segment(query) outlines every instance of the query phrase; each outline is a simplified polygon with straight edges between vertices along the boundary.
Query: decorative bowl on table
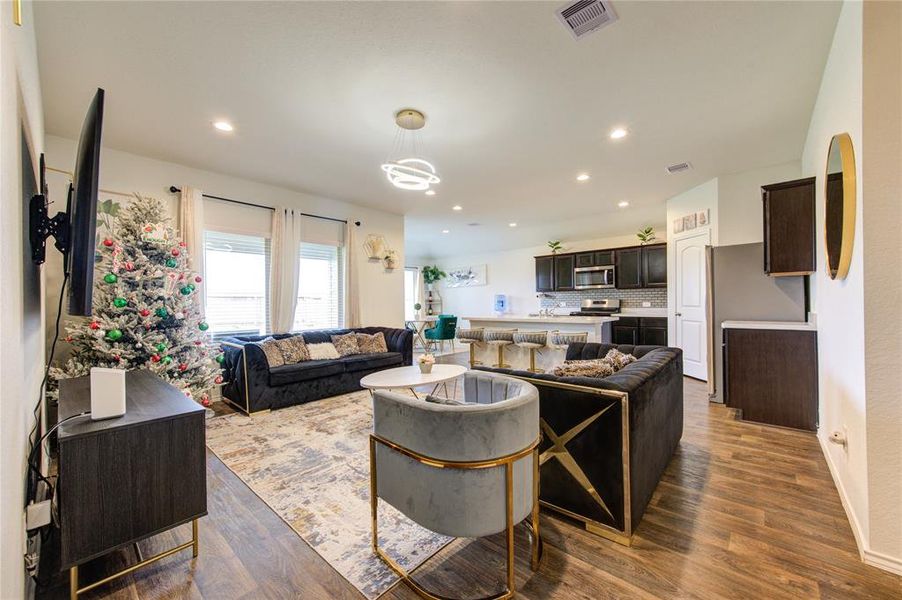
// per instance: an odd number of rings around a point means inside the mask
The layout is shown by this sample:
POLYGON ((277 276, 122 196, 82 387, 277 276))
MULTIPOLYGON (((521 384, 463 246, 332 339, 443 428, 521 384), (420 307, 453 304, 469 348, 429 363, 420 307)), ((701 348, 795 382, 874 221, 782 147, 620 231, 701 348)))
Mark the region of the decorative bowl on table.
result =
POLYGON ((418 358, 418 364, 422 374, 428 374, 432 372, 433 365, 435 364, 435 359, 434 355, 428 353, 418 358))

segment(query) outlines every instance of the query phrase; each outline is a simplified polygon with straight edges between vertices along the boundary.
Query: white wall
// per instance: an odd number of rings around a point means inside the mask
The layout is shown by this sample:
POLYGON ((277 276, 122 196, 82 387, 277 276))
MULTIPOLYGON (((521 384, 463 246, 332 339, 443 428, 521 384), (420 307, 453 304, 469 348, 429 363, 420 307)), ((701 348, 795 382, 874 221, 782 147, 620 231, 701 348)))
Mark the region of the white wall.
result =
MULTIPOLYGON (((403 322, 403 269, 385 270, 381 263, 368 261, 361 246, 369 233, 382 234, 390 246, 399 252, 400 265, 404 265, 404 225, 402 216, 340 201, 315 196, 260 183, 104 148, 101 157, 100 188, 130 193, 137 192, 169 201, 172 214, 176 215, 177 197, 168 192, 169 186, 191 185, 211 194, 271 206, 279 205, 301 209, 305 212, 336 218, 361 221, 362 225, 357 230, 357 242, 352 250, 356 254, 361 295, 360 303, 361 322, 366 325, 401 326, 403 322)), ((269 211, 208 200, 207 205, 238 226, 247 230, 269 232, 269 211)), ((54 136, 47 136, 47 164, 56 168, 71 170, 76 154, 75 141, 54 136)), ((49 273, 47 298, 55 297, 60 279, 59 255, 53 252, 54 267, 49 273)), ((52 195, 57 201, 64 202, 67 180, 62 174, 50 177, 52 195)), ((55 309, 48 304, 48 324, 55 315, 55 309)), ((116 197, 101 193, 101 199, 116 197)))
MULTIPOLYGON (((442 285, 437 288, 442 296, 443 311, 463 317, 470 316, 485 316, 493 314, 494 294, 507 294, 510 313, 521 315, 539 311, 540 301, 535 290, 535 256, 550 254, 546 245, 504 251, 478 254, 467 254, 434 260, 419 258, 420 264, 408 264, 408 266, 420 266, 424 264, 437 264, 445 271, 455 267, 483 264, 487 265, 487 285, 468 288, 448 288, 442 285)), ((635 234, 564 243, 566 252, 603 248, 637 245, 635 234)), ((664 227, 657 225, 656 230, 662 232, 664 227)))
POLYGON ((717 220, 717 245, 723 246, 763 242, 763 207, 761 187, 768 184, 799 179, 801 174, 801 161, 792 161, 786 163, 735 173, 720 175, 717 179, 717 220))
POLYGON ((31 264, 25 225, 27 219, 26 200, 23 196, 22 164, 29 159, 23 155, 22 142, 23 130, 30 147, 31 160, 36 164, 44 145, 43 118, 31 2, 23 3, 23 27, 12 25, 12 2, 1 2, 0 7, 0 199, 0 335, 3 341, 0 349, 0 481, 0 598, 22 598, 27 594, 23 558, 25 547, 23 486, 26 470, 27 436, 33 422, 32 411, 39 395, 44 351, 41 303, 40 270, 31 264))
MULTIPOLYGON (((837 486, 845 499, 853 529, 862 540, 867 540, 868 532, 867 450, 863 289, 862 218, 863 201, 857 207, 855 239, 849 276, 841 282, 828 279, 822 260, 811 280, 812 294, 818 327, 819 407, 819 436, 824 440, 832 430, 847 431, 848 448, 827 443, 823 444, 837 480, 837 486)), ((824 231, 823 184, 824 165, 832 135, 848 131, 858 154, 859 167, 864 158, 862 150, 862 3, 846 1, 839 17, 833 42, 812 116, 802 158, 803 176, 816 176, 817 231, 824 231)), ((825 256, 823 236, 817 236, 817 258, 825 256)), ((858 177, 858 193, 861 198, 861 177, 858 177)))

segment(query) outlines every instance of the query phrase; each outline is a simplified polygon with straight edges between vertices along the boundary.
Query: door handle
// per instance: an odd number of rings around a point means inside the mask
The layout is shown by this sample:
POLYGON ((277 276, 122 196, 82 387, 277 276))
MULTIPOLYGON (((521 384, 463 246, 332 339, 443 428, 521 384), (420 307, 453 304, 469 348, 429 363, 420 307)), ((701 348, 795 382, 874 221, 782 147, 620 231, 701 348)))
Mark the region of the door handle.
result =
POLYGON ((675 316, 678 317, 682 316, 682 314, 680 313, 675 313, 675 316))

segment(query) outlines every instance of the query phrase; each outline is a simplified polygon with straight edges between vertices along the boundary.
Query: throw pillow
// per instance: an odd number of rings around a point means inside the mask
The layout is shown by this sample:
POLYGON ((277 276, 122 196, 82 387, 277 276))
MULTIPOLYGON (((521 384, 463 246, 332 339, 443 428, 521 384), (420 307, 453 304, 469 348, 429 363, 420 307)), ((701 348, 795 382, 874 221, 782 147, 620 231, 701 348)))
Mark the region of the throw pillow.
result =
POLYGON ((316 360, 337 359, 341 357, 333 343, 325 342, 326 343, 309 344, 306 346, 311 360, 316 360))
POLYGON ((567 361, 562 365, 557 367, 553 370, 553 374, 560 377, 565 376, 596 377, 606 377, 614 373, 613 365, 603 357, 602 359, 580 360, 575 360, 567 361))
POLYGON ((331 336, 332 342, 340 355, 341 356, 348 356, 360 353, 357 335, 355 332, 342 335, 335 335, 331 336))
POLYGON ((271 337, 268 337, 258 342, 254 342, 254 344, 260 347, 264 354, 269 368, 281 366, 285 364, 284 358, 278 345, 278 341, 271 337))
POLYGON ((309 354, 302 335, 295 335, 275 341, 283 356, 285 364, 293 364, 304 361, 309 360, 309 354))
POLYGON ((637 359, 634 355, 623 353, 615 348, 612 349, 606 354, 605 359, 611 362, 614 366, 616 371, 636 361, 637 359))
POLYGON ((426 402, 445 405, 462 406, 466 405, 471 404, 464 401, 437 396, 433 396, 432 394, 428 394, 425 398, 426 402))
POLYGON ((379 353, 386 353, 388 350, 385 338, 382 332, 370 335, 361 333, 357 333, 357 342, 360 354, 379 353))

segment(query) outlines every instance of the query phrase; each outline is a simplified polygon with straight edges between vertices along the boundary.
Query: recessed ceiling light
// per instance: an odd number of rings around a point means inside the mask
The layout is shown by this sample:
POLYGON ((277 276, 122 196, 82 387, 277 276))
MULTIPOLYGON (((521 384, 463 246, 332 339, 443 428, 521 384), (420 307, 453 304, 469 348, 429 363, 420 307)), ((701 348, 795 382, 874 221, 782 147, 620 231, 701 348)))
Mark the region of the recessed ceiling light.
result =
POLYGON ((227 121, 221 120, 220 121, 216 121, 212 124, 216 129, 225 132, 232 132, 234 129, 233 125, 227 121))
POLYGON ((576 179, 581 182, 586 181, 590 179, 590 175, 585 173, 584 173, 577 175, 576 179))
POLYGON ((462 210, 462 206, 458 205, 456 205, 452 207, 452 210, 456 211, 460 211, 462 210))
POLYGON ((436 194, 435 190, 430 190, 432 189, 425 191, 425 195, 429 196, 433 196, 436 194))
POLYGON ((628 133, 626 129, 622 128, 614 128, 610 133, 610 139, 620 139, 625 137, 628 133))
POLYGON ((451 232, 447 229, 446 229, 442 230, 443 235, 444 234, 447 234, 451 232))
POLYGON ((509 227, 517 227, 517 223, 515 222, 511 222, 510 224, 509 222, 509 227))
POLYGON ((623 208, 630 206, 628 201, 621 201, 618 203, 618 207, 623 208))

